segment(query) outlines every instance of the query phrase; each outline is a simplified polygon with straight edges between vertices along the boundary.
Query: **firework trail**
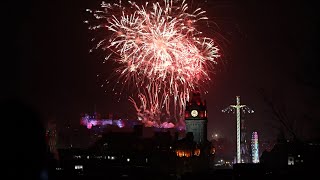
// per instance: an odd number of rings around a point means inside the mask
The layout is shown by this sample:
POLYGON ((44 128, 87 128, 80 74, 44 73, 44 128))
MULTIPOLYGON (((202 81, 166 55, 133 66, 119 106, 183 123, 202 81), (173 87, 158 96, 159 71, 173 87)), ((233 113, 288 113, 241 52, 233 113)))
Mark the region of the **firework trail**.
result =
POLYGON ((95 46, 93 49, 102 49, 105 53, 105 61, 111 61, 115 62, 119 65, 115 70, 118 81, 124 84, 128 84, 138 90, 138 101, 131 97, 129 99, 133 104, 137 112, 138 117, 148 126, 161 126, 163 119, 161 119, 161 114, 165 114, 175 124, 182 122, 184 115, 185 104, 189 97, 190 92, 210 81, 209 73, 213 70, 216 60, 219 56, 218 51, 219 50, 212 38, 206 37, 197 28, 201 23, 207 21, 206 12, 199 8, 190 11, 187 2, 178 0, 163 0, 163 1, 140 4, 130 1, 126 2, 108 3, 102 2, 99 10, 87 10, 96 18, 91 22, 86 21, 89 25, 89 29, 97 33, 104 33, 104 35, 94 38, 95 46))

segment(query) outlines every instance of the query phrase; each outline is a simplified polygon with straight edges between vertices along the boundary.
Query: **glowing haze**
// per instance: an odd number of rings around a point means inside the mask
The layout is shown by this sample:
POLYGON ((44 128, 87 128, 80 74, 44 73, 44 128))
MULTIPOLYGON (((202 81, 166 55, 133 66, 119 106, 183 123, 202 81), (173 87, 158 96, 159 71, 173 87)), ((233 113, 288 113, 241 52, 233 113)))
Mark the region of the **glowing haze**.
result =
MULTIPOLYGON (((101 49, 105 54, 105 61, 117 62, 118 66, 114 71, 117 76, 117 84, 128 85, 134 88, 138 93, 134 96, 128 98, 136 109, 138 118, 147 126, 152 126, 168 128, 183 125, 184 111, 190 93, 199 87, 201 91, 205 91, 202 84, 207 84, 210 80, 210 75, 219 56, 218 51, 219 50, 212 38, 204 36, 198 27, 208 21, 204 11, 200 8, 190 9, 186 1, 174 0, 164 0, 157 2, 147 2, 140 4, 130 1, 126 2, 108 3, 102 2, 101 7, 97 10, 86 10, 94 15, 93 21, 86 21, 89 25, 89 29, 95 32, 96 36, 92 41, 96 43, 94 49, 101 49)), ((105 83, 109 83, 108 79, 105 83)))

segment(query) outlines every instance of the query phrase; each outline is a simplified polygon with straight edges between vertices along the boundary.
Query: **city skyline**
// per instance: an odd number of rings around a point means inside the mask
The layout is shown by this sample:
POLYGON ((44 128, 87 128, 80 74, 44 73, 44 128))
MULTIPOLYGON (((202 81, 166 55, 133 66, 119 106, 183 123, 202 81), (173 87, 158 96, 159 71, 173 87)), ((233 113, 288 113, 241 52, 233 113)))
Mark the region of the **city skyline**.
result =
MULTIPOLYGON (((218 66, 216 74, 208 90, 208 94, 203 97, 207 102, 208 112, 208 135, 217 132, 233 140, 236 136, 235 117, 222 114, 221 110, 233 102, 236 96, 241 96, 243 104, 249 104, 256 112, 247 117, 248 132, 257 131, 260 139, 276 138, 281 122, 272 119, 274 114, 260 93, 263 89, 268 98, 275 99, 274 104, 288 115, 288 119, 296 121, 295 128, 299 137, 305 140, 319 138, 319 126, 316 120, 320 116, 316 114, 317 106, 319 82, 316 78, 317 57, 316 50, 316 9, 310 4, 299 2, 291 2, 289 7, 285 2, 275 4, 264 2, 245 1, 241 3, 233 1, 218 1, 209 3, 207 9, 220 28, 219 32, 225 40, 222 50, 222 63, 218 66)), ((47 119, 54 119, 61 125, 69 123, 73 125, 79 124, 80 113, 94 110, 94 105, 99 113, 114 113, 133 118, 135 112, 127 98, 122 99, 117 103, 119 97, 110 94, 100 87, 96 76, 103 67, 99 61, 99 54, 89 54, 89 33, 83 21, 89 17, 84 10, 89 7, 95 7, 100 1, 89 2, 83 1, 73 3, 69 1, 46 2, 40 3, 36 0, 31 3, 10 3, 8 7, 18 9, 15 14, 7 13, 13 16, 8 20, 7 45, 7 55, 12 57, 15 61, 9 62, 10 68, 4 71, 4 76, 12 79, 5 81, 4 97, 17 97, 30 104, 34 107, 47 119)))

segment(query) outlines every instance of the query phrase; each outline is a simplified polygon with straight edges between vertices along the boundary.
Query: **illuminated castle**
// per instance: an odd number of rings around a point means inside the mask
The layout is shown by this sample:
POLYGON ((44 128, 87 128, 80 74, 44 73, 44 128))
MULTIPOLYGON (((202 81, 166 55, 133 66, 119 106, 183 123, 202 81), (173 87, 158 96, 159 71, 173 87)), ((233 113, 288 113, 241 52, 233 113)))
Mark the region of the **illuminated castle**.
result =
POLYGON ((113 119, 112 117, 106 118, 101 118, 101 115, 97 113, 94 113, 94 115, 90 115, 86 114, 82 115, 80 119, 80 124, 85 126, 89 129, 90 129, 95 126, 100 126, 115 125, 119 127, 120 128, 124 127, 125 125, 124 121, 121 119, 113 119))

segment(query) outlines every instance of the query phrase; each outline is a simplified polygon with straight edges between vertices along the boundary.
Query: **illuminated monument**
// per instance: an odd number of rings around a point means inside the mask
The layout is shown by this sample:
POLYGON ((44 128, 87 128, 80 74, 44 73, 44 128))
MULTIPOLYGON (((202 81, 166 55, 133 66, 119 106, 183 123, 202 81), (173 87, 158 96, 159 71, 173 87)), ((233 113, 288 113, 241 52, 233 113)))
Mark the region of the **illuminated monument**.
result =
POLYGON ((249 161, 248 156, 249 158, 248 144, 247 146, 246 135, 246 130, 244 122, 243 114, 246 113, 253 113, 254 111, 245 105, 241 105, 240 102, 240 96, 236 96, 236 105, 232 105, 221 111, 224 112, 230 113, 228 112, 236 113, 237 127, 237 151, 236 162, 239 163, 248 163, 249 161), (242 114, 240 112, 242 111, 242 114))
POLYGON ((207 109, 205 101, 202 101, 200 96, 200 92, 194 92, 192 98, 190 102, 186 102, 185 118, 186 128, 186 132, 191 132, 193 133, 194 141, 198 144, 203 144, 207 142, 207 109))

